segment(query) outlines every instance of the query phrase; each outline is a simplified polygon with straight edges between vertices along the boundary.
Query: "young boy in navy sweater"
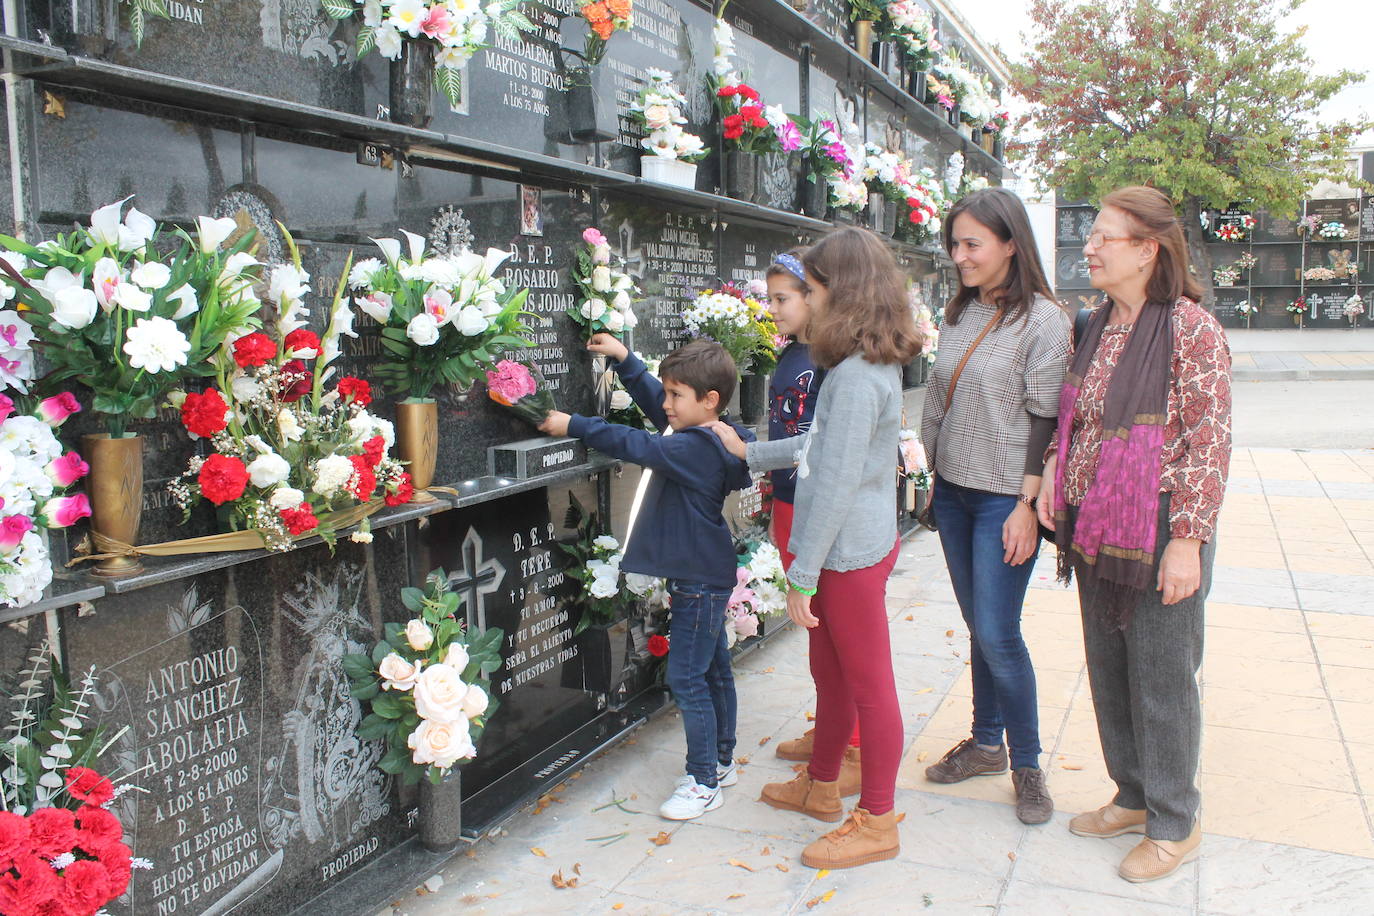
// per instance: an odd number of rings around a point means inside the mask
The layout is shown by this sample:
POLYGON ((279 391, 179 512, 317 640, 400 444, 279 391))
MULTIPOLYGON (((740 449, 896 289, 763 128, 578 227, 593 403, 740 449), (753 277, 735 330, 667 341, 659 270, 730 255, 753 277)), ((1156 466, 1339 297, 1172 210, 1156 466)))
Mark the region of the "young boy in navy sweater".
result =
MULTIPOLYGON (((686 773, 659 810, 664 819, 692 819, 723 804, 722 787, 738 782, 733 761, 737 702, 725 629, 728 601, 736 581, 737 560, 731 533, 723 517, 723 502, 730 491, 748 487, 752 481, 745 462, 729 454, 705 424, 716 422, 733 393, 738 374, 732 358, 718 343, 696 340, 666 356, 658 369, 663 382, 648 373, 642 361, 613 335, 595 334, 587 349, 610 357, 627 391, 654 426, 673 434, 657 435, 591 417, 552 411, 539 429, 552 436, 572 435, 606 454, 641 465, 654 472, 621 565, 622 570, 667 578, 672 601, 667 681, 682 714, 687 743, 686 773)), ((746 428, 734 427, 747 442, 756 438, 746 428)))

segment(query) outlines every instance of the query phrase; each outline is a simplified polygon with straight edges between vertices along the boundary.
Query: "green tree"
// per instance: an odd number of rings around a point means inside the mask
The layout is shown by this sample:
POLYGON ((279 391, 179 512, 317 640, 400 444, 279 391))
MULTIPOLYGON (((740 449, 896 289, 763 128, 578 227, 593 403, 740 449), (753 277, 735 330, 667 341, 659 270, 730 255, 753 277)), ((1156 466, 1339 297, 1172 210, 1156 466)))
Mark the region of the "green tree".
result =
POLYGON ((1030 103, 1029 122, 1038 135, 1017 151, 1035 167, 1042 182, 1069 197, 1096 200, 1115 188, 1135 184, 1151 185, 1171 197, 1183 217, 1192 258, 1210 300, 1212 266, 1201 225, 1202 210, 1240 204, 1286 216, 1296 211, 1309 189, 1321 178, 1346 179, 1347 149, 1369 123, 1316 121, 1318 106, 1363 75, 1349 70, 1321 76, 1302 45, 1303 29, 1285 32, 1279 20, 1303 4, 1302 0, 1033 0, 1031 10, 1035 31, 1026 60, 1013 65, 1013 88, 1030 103))

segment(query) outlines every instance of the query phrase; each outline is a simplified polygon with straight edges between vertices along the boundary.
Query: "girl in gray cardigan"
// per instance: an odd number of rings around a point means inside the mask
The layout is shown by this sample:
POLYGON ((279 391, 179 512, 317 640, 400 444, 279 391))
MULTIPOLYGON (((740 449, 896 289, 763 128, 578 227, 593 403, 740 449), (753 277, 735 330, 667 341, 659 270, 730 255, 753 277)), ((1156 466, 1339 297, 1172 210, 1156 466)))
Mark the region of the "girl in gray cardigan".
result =
POLYGON ((723 423, 713 427, 732 452, 747 460, 752 471, 798 467, 787 603, 790 619, 809 630, 811 669, 818 693, 814 747, 808 768, 790 782, 765 785, 761 800, 776 808, 801 812, 825 821, 840 821, 844 813, 837 781, 842 758, 857 719, 863 738, 861 798, 843 825, 805 848, 802 863, 815 868, 844 868, 896 857, 899 844, 893 800, 904 735, 892 666, 884 588, 897 556, 896 510, 893 486, 902 404, 900 369, 921 349, 902 278, 886 245, 866 229, 848 228, 829 235, 802 257, 812 314, 811 347, 815 364, 828 369, 811 431, 806 436, 746 445, 723 423))

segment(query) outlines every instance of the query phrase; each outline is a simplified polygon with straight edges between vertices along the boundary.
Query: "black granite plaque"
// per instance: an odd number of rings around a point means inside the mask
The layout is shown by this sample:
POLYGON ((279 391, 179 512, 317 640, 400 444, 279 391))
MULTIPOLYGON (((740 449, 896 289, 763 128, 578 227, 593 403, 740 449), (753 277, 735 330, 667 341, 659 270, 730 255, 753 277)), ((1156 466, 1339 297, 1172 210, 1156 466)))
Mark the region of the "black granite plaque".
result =
POLYGON ((1331 243, 1309 243, 1306 247, 1305 273, 1316 268, 1325 268, 1342 275, 1334 278, 1305 278, 1304 285, 1328 286, 1353 284, 1354 278, 1345 275, 1350 267, 1357 265, 1357 243, 1352 235, 1351 241, 1331 243))
POLYGON ((849 5, 841 0, 807 0, 801 8, 804 15, 837 41, 843 43, 849 39, 851 32, 849 5))
POLYGON ((1360 218, 1360 237, 1365 240, 1374 240, 1374 196, 1364 196, 1361 201, 1362 208, 1360 218))
POLYGON ((1097 212, 1095 208, 1079 206, 1059 207, 1056 211, 1056 239, 1060 247, 1073 246, 1081 249, 1091 231, 1097 212))
POLYGON ((1213 309, 1214 316, 1225 325, 1245 327, 1245 318, 1236 312, 1236 307, 1240 302, 1248 300, 1250 296, 1249 290, 1241 286, 1231 288, 1216 288, 1213 309))
POLYGON ((777 255, 805 243, 796 234, 774 231, 751 225, 727 223, 720 232, 720 277, 747 290, 750 281, 763 280, 767 270, 777 255))
POLYGON ((1321 224, 1332 222, 1339 222, 1347 229, 1350 240, 1354 239, 1359 231, 1360 217, 1360 202, 1358 198, 1341 199, 1311 200, 1306 201, 1306 211, 1309 216, 1316 216, 1321 224))
POLYGON ((1301 245, 1256 245, 1253 250, 1258 262, 1251 270, 1250 283, 1255 286, 1275 286, 1294 285, 1300 283, 1303 263, 1303 251, 1301 245))
POLYGON ((1317 289, 1310 289, 1305 292, 1310 305, 1308 324, 1338 325, 1349 322, 1344 313, 1344 303, 1354 291, 1353 289, 1339 289, 1328 287, 1317 289), (1315 318, 1311 317, 1315 313, 1315 318))
POLYGON ((370 651, 385 622, 407 618, 397 594, 409 580, 405 525, 377 530, 371 546, 342 541, 334 555, 322 544, 98 601, 91 617, 66 611, 61 615, 69 661, 76 670, 94 664, 99 680, 98 708, 110 734, 127 726, 102 763, 147 791, 124 794, 115 804, 135 854, 153 859, 153 870, 136 873, 127 898, 110 906, 111 913, 280 913, 291 909, 408 835, 412 814, 398 803, 390 778, 377 767, 383 747, 355 737, 363 710, 351 697, 341 663, 345 653, 370 651))
POLYGON ((1087 261, 1083 255, 1081 243, 1069 243, 1062 244, 1057 248, 1055 256, 1055 289, 1087 289, 1091 287, 1087 261))
POLYGON ((1271 214, 1266 211, 1260 211, 1255 214, 1257 223, 1253 233, 1254 240, 1258 242, 1284 242, 1291 243, 1299 240, 1296 230, 1297 217, 1293 216, 1282 217, 1271 214))

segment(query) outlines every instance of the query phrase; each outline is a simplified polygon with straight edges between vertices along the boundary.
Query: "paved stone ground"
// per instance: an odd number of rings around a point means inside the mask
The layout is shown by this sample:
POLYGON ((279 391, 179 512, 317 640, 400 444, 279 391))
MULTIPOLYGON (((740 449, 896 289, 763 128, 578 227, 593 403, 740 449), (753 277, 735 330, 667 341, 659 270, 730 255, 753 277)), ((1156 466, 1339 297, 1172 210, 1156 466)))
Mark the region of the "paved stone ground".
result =
POLYGON ((1357 329, 1252 330, 1228 328, 1227 333, 1233 353, 1233 373, 1236 381, 1374 380, 1374 327, 1363 326, 1357 329))
POLYGON ((932 534, 907 541, 890 592, 891 629, 908 744, 899 780, 898 809, 905 813, 899 859, 854 870, 820 873, 800 865, 798 854, 826 826, 755 802, 761 784, 791 776, 790 766, 772 755, 777 740, 801 734, 815 705, 801 632, 783 633, 739 665, 741 780, 718 811, 685 825, 661 821, 654 812, 682 767, 683 737, 675 714, 656 720, 548 798, 453 859, 441 872, 442 886, 398 900, 389 916, 435 916, 459 912, 502 914, 866 913, 878 908, 904 913, 1157 914, 1362 913, 1374 906, 1374 481, 1374 450, 1339 452, 1237 449, 1219 537, 1219 563, 1209 606, 1203 682, 1206 727, 1202 763, 1204 855, 1167 880, 1139 887, 1120 880, 1114 870, 1134 839, 1086 840, 1067 833, 1069 816, 1110 800, 1092 715, 1075 596, 1055 585, 1047 558, 1041 560, 1027 604, 1025 628, 1039 677, 1043 762, 1060 812, 1045 826, 1025 827, 1014 818, 1009 778, 989 777, 950 787, 924 782, 922 768, 967 733, 970 714, 967 638, 932 534), (554 888, 553 874, 578 878, 574 888, 554 888))

